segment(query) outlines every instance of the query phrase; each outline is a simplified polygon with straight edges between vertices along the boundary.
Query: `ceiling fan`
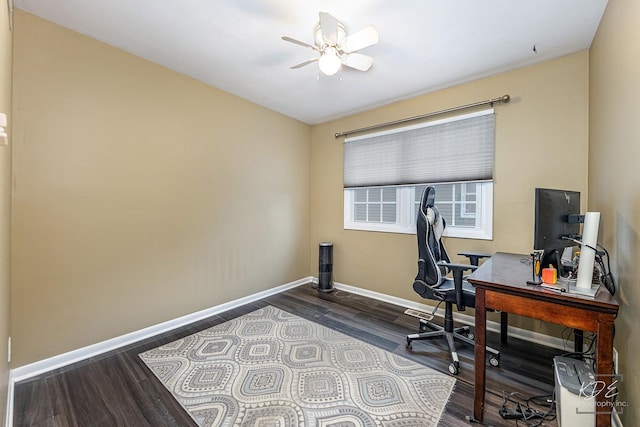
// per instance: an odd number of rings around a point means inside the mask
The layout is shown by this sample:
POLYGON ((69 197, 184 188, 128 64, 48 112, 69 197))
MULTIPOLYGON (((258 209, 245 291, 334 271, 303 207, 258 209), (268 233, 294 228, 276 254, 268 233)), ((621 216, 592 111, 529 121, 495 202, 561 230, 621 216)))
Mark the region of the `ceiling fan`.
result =
POLYGON ((318 24, 314 27, 314 44, 303 42, 284 35, 283 40, 306 47, 310 48, 320 53, 318 57, 307 60, 291 67, 293 70, 318 61, 320 71, 327 75, 333 75, 339 71, 342 65, 362 71, 366 71, 373 65, 373 57, 355 52, 378 43, 378 31, 372 25, 347 36, 346 26, 328 13, 320 11, 318 24))

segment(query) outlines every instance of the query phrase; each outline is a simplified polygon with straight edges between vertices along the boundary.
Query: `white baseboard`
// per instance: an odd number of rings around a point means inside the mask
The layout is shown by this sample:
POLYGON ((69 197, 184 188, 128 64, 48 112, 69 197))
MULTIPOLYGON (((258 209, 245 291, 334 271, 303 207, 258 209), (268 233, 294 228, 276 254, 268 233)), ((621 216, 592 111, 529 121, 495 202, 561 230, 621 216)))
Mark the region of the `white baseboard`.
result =
POLYGON ((104 341, 36 362, 16 368, 11 370, 13 382, 18 382, 58 368, 66 366, 122 347, 195 322, 223 312, 264 298, 310 282, 312 278, 308 277, 264 291, 174 319, 130 333, 104 341))
MULTIPOLYGON (((142 340, 192 323, 223 312, 264 298, 312 281, 313 277, 307 277, 271 289, 168 321, 146 328, 49 358, 10 370, 13 382, 18 382, 58 368, 66 366, 142 340)), ((340 283, 335 283, 336 289, 340 289, 374 299, 383 301, 407 308, 430 312, 434 308, 428 305, 340 283)), ((562 339, 535 332, 509 326, 509 335, 514 337, 560 349, 564 349, 564 343, 562 339)), ((471 316, 454 312, 455 320, 464 324, 473 325, 475 319, 471 316)), ((487 321, 487 329, 496 332, 500 332, 500 326, 498 322, 487 321)), ((443 316, 443 311, 439 309, 439 315, 443 316)))
MULTIPOLYGON (((433 306, 427 305, 404 299, 340 283, 334 283, 335 288, 339 289, 396 305, 421 311, 430 312, 433 310, 433 306)), ((522 339, 531 342, 563 350, 565 349, 565 342, 563 339, 536 332, 509 326, 508 331, 509 336, 522 339)), ((463 324, 473 326, 476 319, 472 316, 456 312, 454 315, 454 320, 463 324)), ((489 320, 487 320, 487 330, 500 333, 500 323, 489 320)), ((444 317, 444 310, 440 309, 435 314, 441 317, 444 317)))

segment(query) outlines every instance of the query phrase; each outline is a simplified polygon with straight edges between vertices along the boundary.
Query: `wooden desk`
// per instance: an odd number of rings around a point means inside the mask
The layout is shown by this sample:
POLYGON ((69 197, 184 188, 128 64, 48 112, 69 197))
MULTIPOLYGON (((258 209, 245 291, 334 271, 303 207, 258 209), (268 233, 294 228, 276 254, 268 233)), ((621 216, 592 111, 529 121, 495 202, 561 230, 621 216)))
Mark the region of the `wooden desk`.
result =
MULTIPOLYGON (((531 277, 531 266, 528 255, 497 253, 471 275, 468 280, 476 289, 475 326, 475 371, 474 416, 478 421, 482 421, 485 399, 486 362, 485 358, 486 332, 486 309, 492 309, 559 324, 572 328, 597 333, 596 372, 598 380, 604 381, 607 386, 611 383, 612 365, 614 319, 620 306, 602 285, 594 298, 574 294, 560 293, 525 284, 531 277)), ((597 427, 610 426, 611 411, 607 409, 605 413, 602 409, 596 416, 597 427)), ((603 402, 607 400, 604 392, 597 394, 597 402, 603 402)), ((596 406, 602 408, 609 408, 606 406, 596 406)))

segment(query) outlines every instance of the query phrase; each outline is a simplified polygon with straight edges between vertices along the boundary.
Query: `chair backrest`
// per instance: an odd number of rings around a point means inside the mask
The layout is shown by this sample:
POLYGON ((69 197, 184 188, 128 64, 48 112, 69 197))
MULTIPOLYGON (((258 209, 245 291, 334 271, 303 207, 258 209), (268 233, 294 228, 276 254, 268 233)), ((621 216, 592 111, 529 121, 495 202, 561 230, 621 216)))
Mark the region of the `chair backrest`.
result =
POLYGON ((440 215, 435 203, 435 188, 431 186, 427 186, 423 192, 422 196, 416 224, 417 230, 418 252, 419 259, 425 262, 419 262, 419 270, 416 279, 424 282, 430 286, 438 286, 445 278, 446 272, 444 267, 438 265, 439 261, 451 262, 442 242, 441 237, 446 225, 444 218, 440 215))

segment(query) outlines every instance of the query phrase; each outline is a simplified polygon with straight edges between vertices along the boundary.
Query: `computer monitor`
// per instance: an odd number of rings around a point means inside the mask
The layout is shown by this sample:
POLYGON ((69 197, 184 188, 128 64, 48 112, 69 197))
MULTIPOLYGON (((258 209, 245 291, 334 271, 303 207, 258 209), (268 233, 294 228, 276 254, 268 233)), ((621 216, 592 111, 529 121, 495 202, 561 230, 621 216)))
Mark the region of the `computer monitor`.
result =
POLYGON ((563 267, 560 261, 563 249, 577 245, 572 241, 563 239, 563 236, 570 236, 574 237, 580 234, 580 193, 576 191, 535 188, 535 215, 534 250, 544 250, 543 266, 551 264, 558 268, 558 273, 562 274, 563 267))

